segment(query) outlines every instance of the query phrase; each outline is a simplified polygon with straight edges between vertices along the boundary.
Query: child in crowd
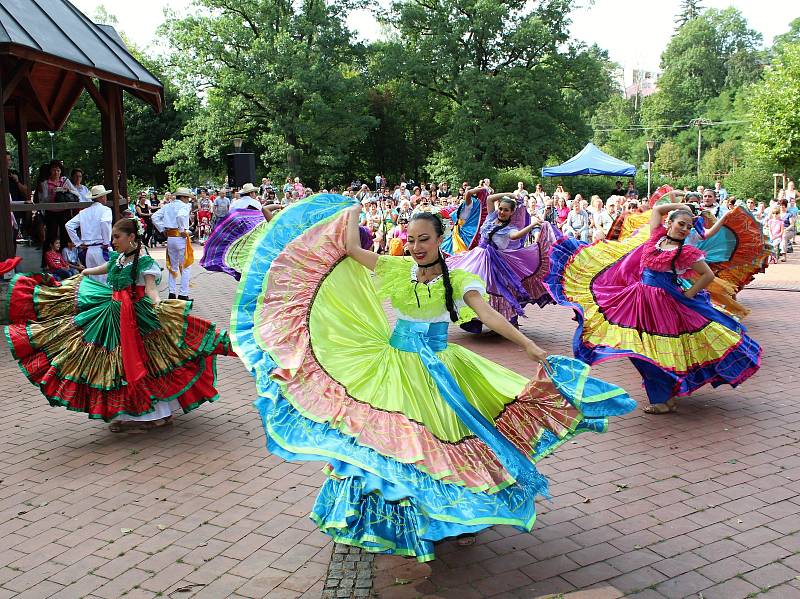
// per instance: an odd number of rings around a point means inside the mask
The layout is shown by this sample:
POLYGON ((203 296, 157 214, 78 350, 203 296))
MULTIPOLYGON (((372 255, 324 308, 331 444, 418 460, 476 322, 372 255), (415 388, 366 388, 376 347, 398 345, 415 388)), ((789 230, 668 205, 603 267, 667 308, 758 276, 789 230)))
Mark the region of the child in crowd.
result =
POLYGON ((398 223, 390 233, 389 250, 389 254, 393 256, 403 256, 405 252, 405 247, 407 243, 408 235, 408 219, 404 218, 399 218, 398 223))
POLYGON ((64 248, 62 248, 61 253, 62 257, 69 267, 75 269, 79 272, 82 271, 85 267, 80 261, 77 248, 73 242, 69 239, 68 239, 64 248))
MULTIPOLYGON (((777 263, 780 257, 780 250, 784 232, 784 222, 780 215, 780 209, 777 207, 773 207, 770 213, 770 217, 766 220, 766 226, 773 249, 773 253, 770 259, 770 263, 777 263)), ((786 262, 786 257, 783 255, 782 261, 786 262)))
POLYGON ((77 268, 72 268, 68 262, 63 259, 61 252, 60 240, 56 238, 45 243, 45 251, 43 255, 43 265, 47 272, 53 275, 55 279, 60 281, 75 275, 79 272, 77 268))

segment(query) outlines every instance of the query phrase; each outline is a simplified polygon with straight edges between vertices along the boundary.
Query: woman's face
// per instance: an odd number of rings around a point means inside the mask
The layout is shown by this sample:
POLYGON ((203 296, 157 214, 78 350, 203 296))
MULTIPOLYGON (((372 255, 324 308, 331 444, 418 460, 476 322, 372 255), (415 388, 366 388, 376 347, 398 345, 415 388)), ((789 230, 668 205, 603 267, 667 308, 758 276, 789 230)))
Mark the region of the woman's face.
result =
POLYGON ((439 246, 443 238, 437 235, 434 225, 429 220, 420 218, 409 223, 408 228, 408 249, 413 259, 419 264, 429 264, 437 260, 439 256, 439 246))
POLYGON ((50 169, 50 179, 56 179, 60 177, 61 175, 61 168, 58 166, 52 166, 50 169))
POLYGON ((510 204, 506 202, 500 202, 497 209, 498 215, 498 220, 505 221, 511 218, 512 213, 513 214, 514 210, 510 204))
POLYGON ((60 240, 57 239, 53 242, 52 246, 53 250, 57 252, 60 251, 61 247, 60 240))
POLYGON ((118 229, 114 229, 112 232, 112 245, 115 251, 120 252, 128 251, 131 247, 135 239, 135 234, 124 233, 118 229))
POLYGON ((692 220, 687 214, 679 214, 671 221, 668 233, 671 237, 681 240, 686 238, 693 226, 692 220))

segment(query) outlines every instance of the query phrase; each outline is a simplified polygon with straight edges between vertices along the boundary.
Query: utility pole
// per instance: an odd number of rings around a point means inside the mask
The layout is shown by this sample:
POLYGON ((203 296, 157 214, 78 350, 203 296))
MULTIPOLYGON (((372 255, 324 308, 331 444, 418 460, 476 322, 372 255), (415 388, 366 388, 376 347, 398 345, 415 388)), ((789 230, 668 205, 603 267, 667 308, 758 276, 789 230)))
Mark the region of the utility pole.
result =
POLYGON ((697 158, 697 176, 699 180, 701 173, 701 161, 702 139, 702 127, 712 124, 708 119, 700 118, 696 118, 691 120, 689 124, 693 126, 697 127, 698 133, 697 158))

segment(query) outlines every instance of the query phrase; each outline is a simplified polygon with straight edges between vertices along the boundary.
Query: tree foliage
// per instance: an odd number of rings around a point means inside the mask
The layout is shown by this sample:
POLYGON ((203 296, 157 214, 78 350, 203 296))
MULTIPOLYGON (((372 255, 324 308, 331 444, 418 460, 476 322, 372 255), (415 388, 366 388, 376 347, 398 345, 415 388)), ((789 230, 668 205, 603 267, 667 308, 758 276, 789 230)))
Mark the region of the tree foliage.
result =
POLYGON ((676 17, 676 23, 678 29, 690 21, 697 18, 703 11, 700 0, 682 0, 680 11, 676 17))
POLYGON ((304 0, 298 3, 287 0, 195 0, 193 16, 169 19, 165 27, 174 48, 173 71, 187 94, 200 94, 205 101, 183 130, 188 143, 174 143, 166 148, 160 159, 191 162, 193 152, 200 151, 202 156, 219 161, 233 138, 244 138, 257 151, 268 169, 285 169, 313 180, 341 177, 350 168, 352 147, 363 141, 367 131, 378 123, 367 113, 367 97, 361 57, 363 48, 353 42, 344 22, 348 11, 358 5, 348 0, 304 0))
POLYGON ((385 50, 390 63, 395 66, 395 78, 427 92, 430 99, 445 103, 436 118, 443 128, 442 134, 429 156, 428 166, 434 173, 457 172, 469 178, 518 164, 541 164, 553 151, 565 156, 584 144, 590 133, 586 123, 597 105, 609 97, 611 90, 610 64, 604 51, 599 48, 570 44, 567 32, 569 4, 568 0, 540 0, 534 3, 517 0, 490 2, 475 0, 400 0, 395 2, 385 20, 397 31, 397 40, 385 50))
POLYGON ((800 98, 800 46, 793 44, 785 47, 778 56, 762 82, 753 88, 749 101, 751 112, 750 134, 746 146, 755 158, 765 161, 778 163, 785 169, 797 169, 800 165, 800 110, 798 110, 798 98, 800 98))

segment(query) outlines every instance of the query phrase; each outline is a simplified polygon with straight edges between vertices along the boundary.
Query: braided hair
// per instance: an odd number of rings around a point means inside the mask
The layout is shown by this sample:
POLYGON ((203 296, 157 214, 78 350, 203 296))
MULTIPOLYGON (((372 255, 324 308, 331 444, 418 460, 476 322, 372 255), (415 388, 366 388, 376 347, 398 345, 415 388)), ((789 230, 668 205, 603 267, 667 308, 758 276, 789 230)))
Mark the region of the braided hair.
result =
MULTIPOLYGON (((442 274, 442 278, 445 291, 445 305, 452 322, 457 322, 459 318, 455 306, 453 295, 453 290, 448 267, 440 251, 439 251, 437 263, 441 264, 442 274)), ((426 221, 431 223, 436 233, 437 237, 443 236, 445 229, 442 219, 438 214, 427 212, 418 212, 412 216, 411 221, 426 221)))
MULTIPOLYGON (((674 276, 678 277, 677 268, 677 264, 682 252, 685 243, 685 239, 681 239, 671 262, 671 270, 674 276)), ((692 220, 694 216, 693 213, 690 209, 682 208, 678 208, 670 213, 668 216, 668 223, 672 223, 678 216, 682 215, 687 216, 692 220)))
POLYGON ((139 233, 138 223, 136 219, 132 218, 123 218, 114 223, 114 228, 120 232, 126 234, 134 234, 136 243, 135 248, 124 254, 128 256, 133 255, 133 259, 131 275, 131 287, 135 286, 137 281, 139 256, 142 246, 142 242, 139 233))

